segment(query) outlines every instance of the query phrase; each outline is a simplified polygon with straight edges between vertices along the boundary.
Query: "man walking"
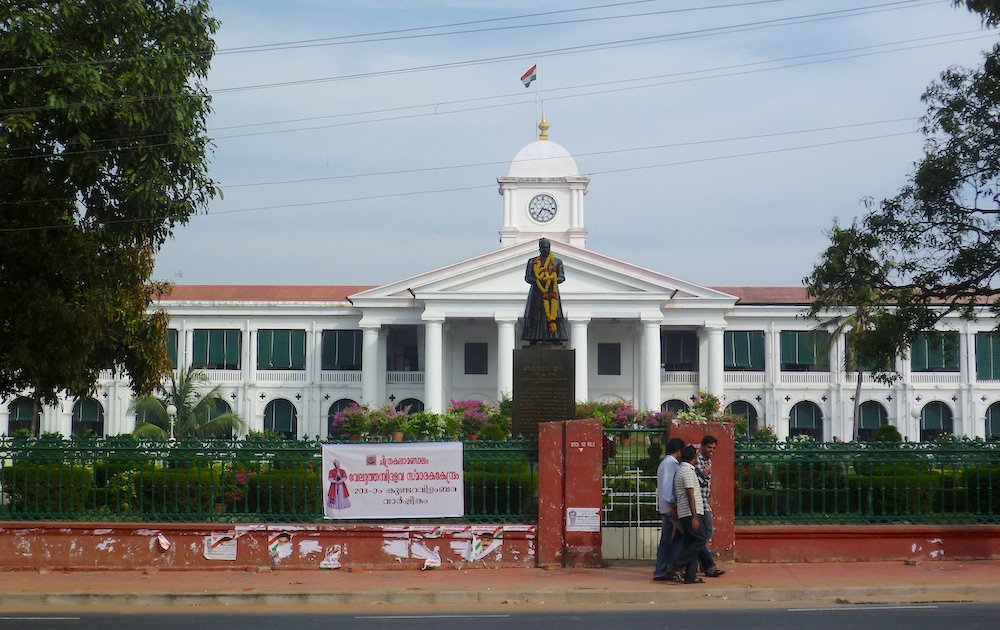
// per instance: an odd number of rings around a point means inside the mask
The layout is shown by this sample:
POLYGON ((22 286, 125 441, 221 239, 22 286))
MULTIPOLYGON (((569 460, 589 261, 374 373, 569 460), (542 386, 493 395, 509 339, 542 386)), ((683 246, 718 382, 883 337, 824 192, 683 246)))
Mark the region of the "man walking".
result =
POLYGON ((711 504, 712 458, 717 446, 717 439, 710 435, 705 435, 702 439, 695 463, 695 469, 701 492, 704 509, 703 521, 705 526, 703 534, 705 545, 701 547, 698 560, 702 572, 708 577, 720 577, 726 572, 718 568, 708 546, 714 532, 711 504))
POLYGON ((684 443, 680 438, 671 438, 666 445, 667 454, 657 468, 657 488, 656 492, 658 509, 661 515, 661 535, 658 546, 653 580, 658 581, 674 580, 676 575, 675 565, 683 545, 683 535, 677 526, 675 511, 676 499, 674 481, 684 443))
POLYGON ((685 546, 678 563, 678 567, 684 567, 684 584, 704 583, 697 575, 699 553, 705 546, 703 517, 704 513, 703 500, 694 466, 698 450, 694 445, 684 446, 681 455, 681 461, 675 476, 676 509, 681 531, 684 535, 685 546))

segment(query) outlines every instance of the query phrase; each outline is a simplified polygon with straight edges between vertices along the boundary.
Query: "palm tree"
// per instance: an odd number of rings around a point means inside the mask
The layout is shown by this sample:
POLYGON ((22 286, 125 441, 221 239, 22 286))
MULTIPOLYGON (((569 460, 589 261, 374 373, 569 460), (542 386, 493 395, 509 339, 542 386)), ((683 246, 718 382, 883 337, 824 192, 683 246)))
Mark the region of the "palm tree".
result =
POLYGON ((132 409, 140 419, 133 433, 134 437, 152 439, 167 439, 170 435, 170 418, 167 408, 172 404, 176 409, 173 433, 175 437, 215 438, 232 436, 245 425, 237 415, 230 411, 220 395, 218 386, 211 387, 208 377, 196 368, 180 368, 176 377, 172 376, 169 389, 163 389, 160 396, 148 396, 137 399, 132 405, 132 409))

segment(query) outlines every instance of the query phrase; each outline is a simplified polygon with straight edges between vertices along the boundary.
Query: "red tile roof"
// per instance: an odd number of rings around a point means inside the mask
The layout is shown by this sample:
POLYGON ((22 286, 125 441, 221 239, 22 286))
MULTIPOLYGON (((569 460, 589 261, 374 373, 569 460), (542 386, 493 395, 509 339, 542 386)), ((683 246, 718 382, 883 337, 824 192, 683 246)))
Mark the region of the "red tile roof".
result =
POLYGON ((711 287, 714 289, 738 297, 737 305, 805 305, 811 303, 805 287, 711 287))
POLYGON ((170 295, 165 295, 162 299, 166 301, 211 301, 234 302, 345 302, 348 296, 374 287, 368 286, 342 285, 329 286, 323 285, 202 285, 173 285, 170 295))

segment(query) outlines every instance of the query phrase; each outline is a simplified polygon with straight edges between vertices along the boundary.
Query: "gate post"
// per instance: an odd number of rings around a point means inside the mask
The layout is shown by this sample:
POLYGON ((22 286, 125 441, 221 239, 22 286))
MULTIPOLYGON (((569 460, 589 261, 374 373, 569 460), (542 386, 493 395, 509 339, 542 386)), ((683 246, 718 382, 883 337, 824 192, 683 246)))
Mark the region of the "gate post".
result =
POLYGON ((724 559, 732 559, 735 551, 735 484, 734 447, 735 443, 732 425, 728 423, 712 422, 693 422, 675 421, 669 428, 669 437, 682 439, 687 444, 699 445, 704 435, 711 435, 717 439, 717 447, 712 460, 712 477, 711 506, 713 517, 714 533, 710 548, 712 552, 724 559))
POLYGON ((601 566, 601 521, 602 425, 599 420, 575 420, 539 423, 539 491, 538 566, 601 566))

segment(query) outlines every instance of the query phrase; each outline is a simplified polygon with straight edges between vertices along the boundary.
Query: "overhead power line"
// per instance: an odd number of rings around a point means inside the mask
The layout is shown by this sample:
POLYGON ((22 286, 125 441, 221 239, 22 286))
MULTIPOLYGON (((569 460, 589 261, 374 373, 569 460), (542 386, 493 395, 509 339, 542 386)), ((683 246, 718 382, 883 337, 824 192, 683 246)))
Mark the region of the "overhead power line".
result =
MULTIPOLYGON (((966 31, 837 50, 710 68, 548 89, 540 92, 561 92, 605 85, 613 85, 730 70, 797 60, 869 50, 877 48, 971 33, 978 33, 971 37, 833 58, 729 73, 651 83, 641 85, 550 97, 542 100, 562 100, 718 78, 723 78, 857 58, 962 42, 993 36, 980 34, 980 31, 966 31)), ((360 116, 389 112, 434 107, 432 112, 378 118, 321 125, 216 136, 212 140, 220 140, 308 131, 415 118, 445 115, 533 103, 533 99, 440 111, 441 106, 507 98, 519 98, 521 93, 447 101, 431 104, 414 105, 281 121, 217 127, 216 130, 275 125, 303 121, 360 116)), ((34 159, 130 149, 128 147, 108 147, 63 152, 53 155, 36 155, 0 157, 0 161, 34 159)), ((170 134, 149 134, 105 139, 90 139, 91 143, 127 142, 164 137, 170 134)), ((175 143, 169 142, 140 145, 132 148, 167 146, 175 143)), ((5 150, 11 152, 28 150, 33 147, 12 147, 5 150)))
MULTIPOLYGON (((566 24, 581 21, 596 21, 647 16, 651 13, 606 16, 577 20, 498 27, 494 29, 479 29, 475 31, 460 31, 389 37, 365 40, 360 38, 408 34, 417 32, 524 19, 657 2, 661 0, 632 0, 624 2, 611 3, 502 17, 380 31, 337 36, 226 48, 183 55, 167 54, 96 60, 29 65, 0 68, 0 73, 12 71, 46 69, 61 67, 94 66, 153 59, 255 53, 329 45, 363 43, 420 37, 431 37, 516 28, 528 28, 566 24)), ((755 0, 744 2, 667 10, 653 13, 683 13, 718 9, 737 8, 748 6, 786 2, 790 0, 755 0)))
MULTIPOLYGON (((505 62, 514 60, 533 59, 656 43, 698 37, 729 34, 751 30, 848 17, 934 4, 940 0, 898 0, 890 2, 856 8, 836 10, 732 25, 635 38, 507 55, 370 72, 240 86, 210 90, 212 94, 236 93, 246 91, 388 76, 505 62)), ((144 100, 166 99, 178 96, 173 94, 121 98, 102 101, 85 101, 55 105, 42 105, 0 109, 0 114, 19 113, 92 105, 116 104, 144 100)))
MULTIPOLYGON (((585 175, 609 174, 685 165, 732 159, 784 153, 794 151, 912 135, 918 131, 909 131, 838 140, 788 147, 660 163, 613 169, 589 171, 585 175)), ((494 188, 494 184, 463 187, 394 193, 386 193, 374 195, 313 202, 302 202, 210 212, 209 215, 232 214, 268 210, 327 205, 446 192, 450 192, 494 188)), ((45 226, 10 228, 0 228, 0 233, 30 231, 71 227, 63 224, 54 224, 45 226)), ((628 151, 652 149, 657 147, 646 147, 637 149, 623 149, 589 153, 580 155, 593 155, 619 153, 628 151)), ((150 219, 108 221, 107 224, 116 224, 142 222, 150 219)), ((46 201, 73 201, 68 199, 51 199, 47 200, 34 200, 35 203, 46 201)), ((874 122, 843 126, 844 128, 879 123, 874 122)), ((689 144, 707 144, 713 140, 693 143, 682 143, 678 146, 689 144)), ((780 133, 758 136, 763 137, 785 135, 780 133)), ((726 140, 717 140, 713 142, 721 142, 726 140)), ((26 201, 13 203, 30 203, 26 201)), ((668 147, 673 145, 662 145, 668 147)))

